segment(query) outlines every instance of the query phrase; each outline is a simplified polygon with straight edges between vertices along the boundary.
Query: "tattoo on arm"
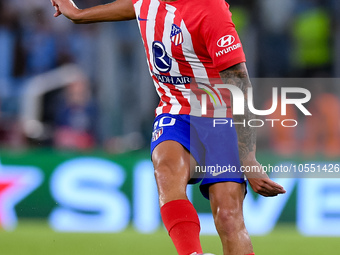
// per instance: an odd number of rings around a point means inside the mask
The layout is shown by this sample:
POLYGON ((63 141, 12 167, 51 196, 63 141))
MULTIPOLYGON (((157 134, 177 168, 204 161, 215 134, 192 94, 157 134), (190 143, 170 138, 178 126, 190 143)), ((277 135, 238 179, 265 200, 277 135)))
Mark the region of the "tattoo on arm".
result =
POLYGON ((219 73, 222 79, 225 84, 229 84, 234 85, 241 89, 245 97, 244 106, 245 112, 244 116, 240 115, 233 115, 233 122, 246 122, 245 126, 243 125, 234 125, 238 136, 239 155, 241 163, 246 159, 250 152, 254 152, 256 149, 256 132, 255 128, 247 125, 248 121, 249 120, 254 118, 254 114, 250 112, 248 106, 247 102, 248 92, 248 87, 252 86, 250 82, 245 64, 241 63, 227 69, 219 73))

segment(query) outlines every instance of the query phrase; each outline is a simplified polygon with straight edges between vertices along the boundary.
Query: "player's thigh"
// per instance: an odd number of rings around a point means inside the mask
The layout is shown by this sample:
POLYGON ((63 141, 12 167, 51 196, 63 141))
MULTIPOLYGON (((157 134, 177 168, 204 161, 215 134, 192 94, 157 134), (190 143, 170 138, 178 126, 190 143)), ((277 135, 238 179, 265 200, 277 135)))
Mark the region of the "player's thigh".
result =
POLYGON ((162 142, 156 146, 152 153, 152 159, 155 171, 156 180, 158 185, 177 185, 186 186, 190 178, 190 173, 194 168, 196 164, 195 160, 188 150, 183 147, 180 143, 172 140, 167 140, 162 142))
POLYGON ((243 202, 246 190, 245 183, 229 182, 221 182, 213 184, 209 188, 209 194, 211 206, 211 208, 216 222, 216 218, 218 218, 224 222, 228 223, 237 220, 243 221, 243 202))

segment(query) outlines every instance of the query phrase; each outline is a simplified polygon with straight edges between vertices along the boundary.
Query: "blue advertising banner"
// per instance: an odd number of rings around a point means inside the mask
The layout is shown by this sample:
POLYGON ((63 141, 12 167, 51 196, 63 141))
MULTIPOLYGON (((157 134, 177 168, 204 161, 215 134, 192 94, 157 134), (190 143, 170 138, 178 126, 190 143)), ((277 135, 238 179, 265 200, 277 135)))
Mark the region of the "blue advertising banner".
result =
MULTIPOLYGON (((2 151, 0 155, 0 226, 7 231, 16 228, 18 220, 25 218, 38 218, 47 219, 51 228, 57 231, 66 232, 119 232, 124 230, 132 224, 136 231, 143 233, 151 233, 162 227, 158 203, 156 184, 154 178, 152 165, 148 151, 139 151, 117 155, 111 155, 101 152, 81 153, 50 150, 32 150, 23 152, 14 152, 2 151)), ((285 187, 287 193, 273 198, 266 198, 254 195, 249 186, 244 205, 245 222, 251 235, 263 235, 271 232, 276 225, 281 222, 294 222, 302 234, 314 236, 340 236, 340 199, 340 178, 295 178, 289 178, 278 175, 274 180, 285 187)), ((257 158, 273 172, 281 172, 290 167, 290 171, 305 171, 320 168, 332 165, 334 174, 336 174, 336 162, 317 161, 321 163, 308 164, 298 159, 294 162, 287 162, 282 158, 272 155, 268 152, 261 152, 257 158)), ((208 200, 202 197, 197 186, 189 186, 187 192, 190 199, 198 211, 202 227, 202 234, 216 234, 208 200)))

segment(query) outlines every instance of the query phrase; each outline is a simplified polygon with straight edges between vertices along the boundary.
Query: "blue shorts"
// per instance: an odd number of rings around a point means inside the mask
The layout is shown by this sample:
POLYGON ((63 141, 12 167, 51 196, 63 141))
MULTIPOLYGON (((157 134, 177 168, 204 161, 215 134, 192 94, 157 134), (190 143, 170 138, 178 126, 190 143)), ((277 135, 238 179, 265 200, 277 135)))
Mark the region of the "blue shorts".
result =
POLYGON ((195 169, 191 176, 190 185, 201 181, 200 188, 201 192, 205 198, 209 199, 209 193, 208 189, 211 184, 232 181, 230 182, 245 183, 244 175, 240 170, 240 163, 238 151, 238 143, 236 131, 231 122, 231 118, 218 119, 203 117, 198 117, 187 115, 180 115, 162 114, 157 116, 154 122, 151 146, 151 154, 157 145, 164 141, 171 140, 176 141, 186 148, 196 160, 197 165, 193 167, 195 169))

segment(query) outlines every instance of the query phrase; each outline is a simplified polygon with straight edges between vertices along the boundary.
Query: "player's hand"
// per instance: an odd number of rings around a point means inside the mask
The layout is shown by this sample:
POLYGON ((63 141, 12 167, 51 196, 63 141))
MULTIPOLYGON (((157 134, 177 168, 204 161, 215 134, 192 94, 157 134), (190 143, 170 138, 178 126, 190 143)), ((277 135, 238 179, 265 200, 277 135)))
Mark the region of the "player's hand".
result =
POLYGON ((74 19, 76 14, 79 10, 72 0, 51 0, 51 3, 52 5, 55 9, 54 17, 57 17, 61 15, 62 14, 66 17, 72 20, 74 19))
POLYGON ((54 7, 56 12, 54 13, 54 17, 57 17, 62 14, 59 9, 59 7, 54 0, 51 0, 51 3, 53 7, 54 7))
POLYGON ((250 166, 248 167, 257 166, 252 169, 257 169, 259 170, 250 172, 246 171, 245 174, 247 178, 250 185, 255 192, 263 196, 267 197, 271 197, 286 193, 286 192, 282 186, 273 181, 269 179, 268 175, 264 172, 261 166, 256 160, 251 160, 253 161, 243 162, 243 166, 250 166))

